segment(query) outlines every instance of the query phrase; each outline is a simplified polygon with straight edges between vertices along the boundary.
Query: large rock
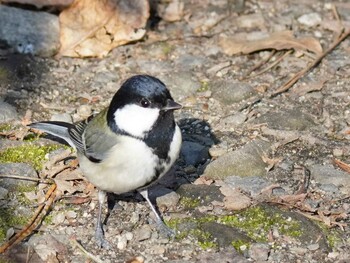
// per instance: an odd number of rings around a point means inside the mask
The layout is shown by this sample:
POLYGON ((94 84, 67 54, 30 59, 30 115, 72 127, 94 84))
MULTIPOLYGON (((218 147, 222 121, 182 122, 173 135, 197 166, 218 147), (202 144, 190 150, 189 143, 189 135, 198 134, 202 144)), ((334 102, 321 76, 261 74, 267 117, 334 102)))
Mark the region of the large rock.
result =
POLYGON ((241 101, 249 98, 253 96, 256 92, 252 86, 246 83, 241 82, 237 82, 230 80, 220 80, 215 82, 211 83, 211 91, 213 92, 212 96, 219 101, 224 104, 229 105, 233 103, 237 103, 241 101))
POLYGON ((18 115, 16 109, 16 108, 9 104, 1 100, 1 97, 0 100, 0 123, 2 123, 17 119, 18 119, 18 115))
POLYGON ((262 156, 267 153, 270 146, 270 143, 260 140, 255 140, 245 145, 241 148, 232 152, 230 152, 221 156, 208 165, 205 169, 204 174, 207 178, 218 179, 222 179, 228 176, 262 176, 266 175, 266 170, 267 164, 263 161, 262 156))
POLYGON ((258 118, 253 122, 258 123, 266 123, 269 128, 283 130, 297 130, 302 131, 307 129, 315 125, 315 122, 312 116, 306 113, 301 112, 299 109, 286 109, 281 112, 271 111, 265 114, 258 118))
POLYGON ((44 12, 32 11, 24 10, 17 8, 0 5, 0 41, 4 42, 19 52, 26 54, 32 54, 42 56, 51 56, 55 54, 59 47, 59 22, 57 16, 44 12))

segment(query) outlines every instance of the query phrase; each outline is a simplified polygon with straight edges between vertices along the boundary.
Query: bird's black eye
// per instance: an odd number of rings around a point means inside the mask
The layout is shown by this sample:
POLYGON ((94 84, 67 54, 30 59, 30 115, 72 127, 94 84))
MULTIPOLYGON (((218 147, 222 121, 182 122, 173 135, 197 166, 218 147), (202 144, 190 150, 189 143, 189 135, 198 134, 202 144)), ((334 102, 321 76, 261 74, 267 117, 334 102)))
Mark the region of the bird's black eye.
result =
POLYGON ((140 105, 145 108, 148 108, 150 105, 151 104, 150 101, 145 98, 142 98, 140 101, 140 105))

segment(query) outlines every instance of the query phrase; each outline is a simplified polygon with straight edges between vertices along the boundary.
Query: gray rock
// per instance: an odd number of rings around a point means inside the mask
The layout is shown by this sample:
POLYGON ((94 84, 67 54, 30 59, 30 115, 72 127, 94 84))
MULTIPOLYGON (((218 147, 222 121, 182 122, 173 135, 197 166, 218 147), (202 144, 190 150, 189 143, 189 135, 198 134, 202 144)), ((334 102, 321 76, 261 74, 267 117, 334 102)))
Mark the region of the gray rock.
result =
POLYGON ((239 188, 246 192, 248 192, 253 196, 254 196, 258 195, 261 191, 263 189, 271 184, 265 179, 261 177, 257 176, 249 176, 245 177, 235 176, 230 176, 224 179, 224 181, 229 185, 234 188, 239 188))
POLYGON ((322 18, 321 18, 320 14, 313 12, 315 13, 311 13, 305 14, 301 16, 297 19, 299 23, 300 23, 309 27, 313 27, 318 25, 322 22, 322 18))
POLYGON ((181 71, 179 72, 174 72, 170 75, 162 76, 162 81, 168 86, 171 91, 171 92, 175 98, 183 98, 187 97, 196 93, 196 92, 201 86, 200 82, 196 80, 192 74, 190 72, 186 71, 181 71))
POLYGON ((246 114, 245 114, 241 112, 237 112, 237 113, 228 116, 221 119, 220 120, 220 125, 224 126, 230 126, 228 127, 237 126, 242 124, 246 121, 247 117, 246 114))
POLYGON ((223 197, 224 197, 220 190, 218 186, 212 185, 202 185, 186 184, 182 184, 176 191, 181 197, 181 198, 185 197, 194 200, 198 201, 198 205, 204 205, 204 206, 209 204, 213 201, 222 201, 223 197))
POLYGON ((339 188, 342 193, 346 194, 350 194, 350 175, 347 173, 343 171, 335 169, 332 165, 323 165, 315 164, 317 165, 312 165, 309 169, 311 173, 312 178, 318 183, 332 191, 336 189, 335 188, 329 189, 329 187, 331 184, 339 188), (328 185, 328 187, 326 186, 324 185, 328 185))
MULTIPOLYGON (((15 107, 5 102, 0 99, 0 123, 7 122, 13 120, 18 119, 18 115, 15 107)), ((0 7, 1 9, 1 5, 0 7)), ((1 17, 0 19, 1 21, 1 17)))
POLYGON ((211 86, 212 93, 212 97, 227 105, 229 105, 233 103, 236 103, 249 98, 253 96, 256 92, 253 87, 246 83, 231 81, 233 80, 220 80, 212 83, 211 86))
POLYGON ((73 120, 71 115, 67 113, 64 113, 60 114, 53 114, 50 119, 52 121, 60 121, 64 122, 73 123, 73 120))
MULTIPOLYGON (((201 251, 198 256, 194 262, 199 263, 246 263, 250 262, 241 254, 238 252, 232 247, 229 247, 222 249, 219 251, 201 251)), ((177 262, 171 261, 166 261, 169 263, 183 263, 188 262, 187 260, 185 261, 181 261, 177 262)))
POLYGON ((184 141, 182 145, 181 152, 181 154, 186 164, 195 166, 204 162, 209 158, 208 148, 196 142, 184 141))
MULTIPOLYGON (((3 163, 1 164, 0 165, 0 174, 3 175, 18 175, 22 176, 38 178, 37 174, 33 167, 27 164, 23 163, 3 163)), ((8 189, 16 189, 16 187, 20 185, 23 186, 30 186, 38 184, 35 181, 23 180, 8 178, 2 178, 4 179, 0 179, 0 185, 5 188, 8 189)))
POLYGON ((8 191, 6 188, 0 187, 0 199, 5 199, 7 197, 8 191))
POLYGON ((206 64, 206 58, 202 56, 201 57, 197 56, 189 55, 187 54, 180 57, 175 62, 175 63, 177 67, 182 69, 183 70, 190 70, 197 67, 201 67, 201 66, 206 64))
POLYGON ((268 244, 262 243, 253 243, 250 247, 248 253, 249 257, 257 261, 267 261, 269 256, 270 248, 268 244))
POLYGON ((254 241, 246 235, 244 234, 238 229, 237 228, 221 224, 214 222, 206 222, 201 225, 201 229, 205 232, 206 232, 210 233, 213 239, 218 243, 219 247, 227 247, 232 246, 232 242, 237 241, 243 242, 246 243, 250 243, 254 241))
POLYGON ((180 199, 180 197, 176 192, 172 191, 164 195, 157 197, 156 200, 157 205, 159 208, 164 207, 168 208, 167 209, 171 208, 175 208, 180 199))
POLYGON ((152 232, 152 231, 149 225, 143 225, 142 227, 136 230, 135 235, 135 239, 138 241, 143 241, 148 239, 151 238, 152 232))
POLYGON ((60 45, 59 38, 59 22, 57 16, 45 12, 24 10, 22 9, 0 5, 0 39, 21 53, 37 55, 46 57, 54 55, 57 51, 60 45))
POLYGON ((301 112, 299 109, 288 109, 281 112, 272 111, 263 115, 255 120, 254 123, 266 123, 269 128, 283 130, 297 130, 302 131, 314 126, 315 124, 314 120, 312 116, 306 113, 301 112))
POLYGON ((245 145, 241 148, 232 152, 230 152, 221 156, 208 165, 205 169, 204 173, 206 177, 214 179, 222 179, 228 176, 262 176, 266 175, 265 167, 267 166, 261 158, 262 154, 266 153, 270 147, 270 143, 260 140, 255 140, 245 145))

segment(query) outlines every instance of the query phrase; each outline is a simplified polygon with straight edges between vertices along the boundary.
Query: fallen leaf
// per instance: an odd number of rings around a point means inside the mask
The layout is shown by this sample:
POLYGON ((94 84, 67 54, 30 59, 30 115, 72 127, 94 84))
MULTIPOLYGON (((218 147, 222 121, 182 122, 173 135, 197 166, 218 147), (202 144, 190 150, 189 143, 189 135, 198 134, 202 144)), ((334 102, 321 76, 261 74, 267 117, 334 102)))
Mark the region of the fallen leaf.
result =
POLYGON ((299 96, 302 96, 306 94, 307 93, 315 91, 319 91, 323 89, 325 82, 328 80, 323 80, 312 83, 309 83, 305 85, 301 85, 297 88, 292 91, 294 93, 299 96))
POLYGON ((225 185, 220 188, 221 193, 225 196, 223 200, 224 205, 225 209, 232 211, 234 211, 241 210, 250 206, 251 204, 251 199, 240 191, 240 190, 236 188, 232 188, 227 185, 225 185))
POLYGON ((60 39, 61 43, 61 47, 58 56, 83 57, 103 57, 107 55, 111 49, 129 42, 141 39, 145 34, 145 28, 149 15, 149 4, 147 0, 123 0, 119 1, 105 0, 75 0, 73 4, 68 8, 62 11, 59 16, 61 31, 60 39))
POLYGON ((280 32, 276 32, 271 34, 266 38, 250 41, 243 39, 239 39, 224 37, 220 37, 219 43, 224 53, 230 55, 241 54, 247 54, 252 53, 257 51, 273 49, 276 50, 285 50, 292 49, 297 50, 310 51, 318 55, 322 53, 322 47, 317 39, 310 37, 298 38, 300 39, 295 38, 292 31, 282 31, 280 32))

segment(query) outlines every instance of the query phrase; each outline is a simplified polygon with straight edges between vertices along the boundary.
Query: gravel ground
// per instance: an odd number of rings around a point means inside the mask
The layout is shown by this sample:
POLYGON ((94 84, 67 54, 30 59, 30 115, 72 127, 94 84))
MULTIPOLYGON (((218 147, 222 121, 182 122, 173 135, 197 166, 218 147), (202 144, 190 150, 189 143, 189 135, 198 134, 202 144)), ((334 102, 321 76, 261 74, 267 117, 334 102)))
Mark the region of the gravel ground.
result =
MULTIPOLYGON (((256 34, 291 29, 296 37, 313 37, 319 40, 324 49, 330 46, 336 34, 332 28, 335 20, 331 2, 313 0, 301 2, 273 1, 248 1, 241 7, 238 1, 185 1, 185 11, 192 15, 173 23, 160 21, 155 29, 149 30, 144 40, 114 49, 105 59, 39 58, 6 52, 0 57, 0 116, 1 127, 0 152, 3 156, 7 149, 27 144, 44 146, 56 143, 46 138, 32 139, 32 135, 22 125, 26 121, 57 120, 78 121, 106 107, 123 80, 135 74, 149 74, 160 78, 169 88, 175 99, 185 107, 175 114, 183 133, 183 145, 180 158, 168 176, 151 189, 152 197, 167 223, 176 230, 177 236, 170 240, 157 231, 152 213, 144 200, 134 193, 119 196, 109 195, 111 210, 105 227, 107 239, 114 245, 111 250, 98 249, 93 239, 97 206, 96 191, 83 178, 74 163, 74 154, 61 149, 53 151, 49 157, 70 156, 63 162, 53 163, 45 159, 47 170, 15 160, 0 164, 0 174, 14 174, 32 176, 45 173, 52 176, 56 169, 63 178, 61 198, 54 203, 45 220, 30 237, 4 254, 2 259, 14 262, 98 262, 98 259, 91 259, 76 246, 75 240, 103 262, 350 262, 350 237, 349 218, 350 174, 339 161, 350 164, 350 63, 350 38, 346 39, 289 90, 277 96, 271 95, 292 76, 311 62, 313 58, 300 52, 291 53, 267 71, 257 74, 262 69, 250 70, 271 55, 271 59, 261 67, 266 68, 283 55, 287 51, 262 51, 247 55, 226 55, 220 43, 223 36, 231 37, 245 33, 256 34)), ((17 180, 3 179, 0 186, 0 209, 21 216, 31 214, 47 185, 29 185, 17 180)), ((344 25, 350 25, 350 4, 346 1, 338 1, 336 5, 344 25)), ((2 212, 2 229, 16 231, 24 226, 22 221, 8 226, 4 221, 11 221, 2 212)))

